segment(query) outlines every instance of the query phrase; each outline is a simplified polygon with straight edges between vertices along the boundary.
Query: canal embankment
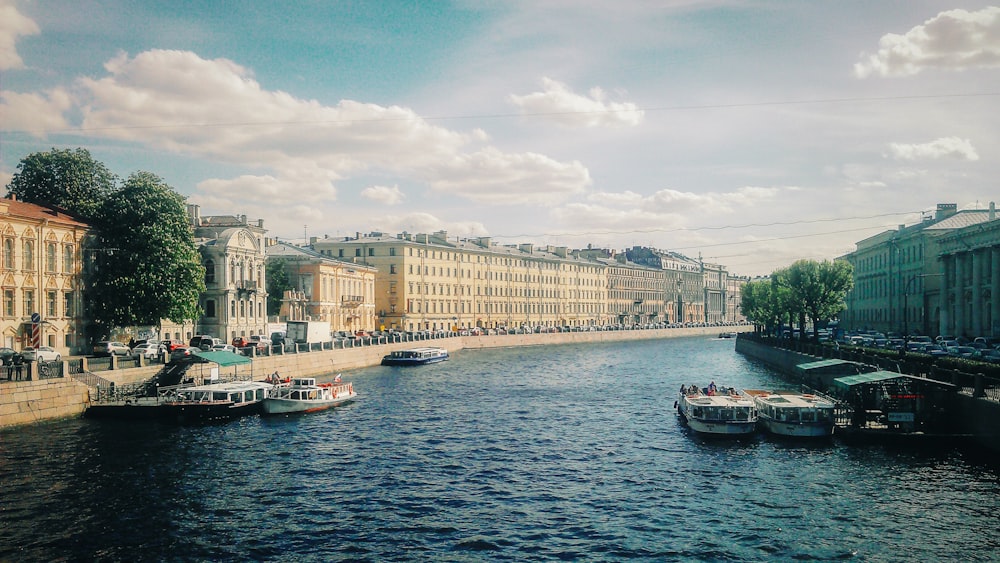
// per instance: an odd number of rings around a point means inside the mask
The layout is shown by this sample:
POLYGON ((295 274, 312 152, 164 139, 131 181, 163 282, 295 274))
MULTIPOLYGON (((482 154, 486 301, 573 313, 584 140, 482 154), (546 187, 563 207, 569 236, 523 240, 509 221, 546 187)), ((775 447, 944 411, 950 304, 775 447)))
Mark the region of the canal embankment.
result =
MULTIPOLYGON (((194 365, 187 373, 199 380, 215 368, 222 377, 233 375, 261 379, 274 372, 290 376, 321 376, 379 365, 383 356, 392 351, 422 346, 438 346, 451 351, 530 346, 553 346, 577 343, 593 343, 719 335, 720 331, 745 331, 752 327, 692 327, 668 329, 464 336, 340 348, 305 349, 278 354, 257 356, 247 365, 220 368, 209 363, 194 365)), ((69 375, 69 369, 62 369, 63 377, 17 381, 0 380, 0 429, 50 420, 82 415, 97 397, 97 390, 88 374, 69 375)), ((103 385, 127 386, 141 383, 151 378, 162 368, 162 364, 152 364, 140 367, 102 371, 98 374, 103 385)))
MULTIPOLYGON (((977 442, 995 452, 1000 452, 1000 402, 982 394, 982 383, 980 379, 974 386, 957 385, 953 406, 948 414, 952 419, 956 432, 974 437, 977 442)), ((761 362, 784 375, 791 381, 797 383, 810 384, 814 382, 803 380, 803 371, 798 367, 825 359, 821 356, 809 354, 796 350, 773 346, 754 338, 738 338, 736 344, 737 352, 761 362)), ((844 376, 854 374, 845 371, 844 376)))

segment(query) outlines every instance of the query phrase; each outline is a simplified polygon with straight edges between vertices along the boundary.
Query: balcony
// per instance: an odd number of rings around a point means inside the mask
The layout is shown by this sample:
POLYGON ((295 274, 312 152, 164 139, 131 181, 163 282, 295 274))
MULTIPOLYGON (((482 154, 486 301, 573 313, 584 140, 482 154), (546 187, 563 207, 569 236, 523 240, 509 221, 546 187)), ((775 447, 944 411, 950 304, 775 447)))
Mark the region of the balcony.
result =
POLYGON ((364 303, 364 299, 363 296, 355 295, 343 295, 341 298, 341 306, 350 308, 357 307, 364 303))

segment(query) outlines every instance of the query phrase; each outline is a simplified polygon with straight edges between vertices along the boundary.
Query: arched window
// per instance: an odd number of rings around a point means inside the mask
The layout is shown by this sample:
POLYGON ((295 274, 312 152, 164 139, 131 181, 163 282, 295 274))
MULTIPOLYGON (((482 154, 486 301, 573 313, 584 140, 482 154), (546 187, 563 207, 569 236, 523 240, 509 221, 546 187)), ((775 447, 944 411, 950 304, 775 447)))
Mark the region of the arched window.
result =
POLYGON ((30 240, 24 240, 24 251, 23 268, 27 270, 34 269, 34 241, 30 240))
POLYGON ((56 244, 50 242, 46 244, 46 272, 56 272, 56 244))
POLYGON ((209 259, 205 261, 204 267, 206 271, 205 274, 205 283, 210 284, 215 283, 215 278, 216 274, 215 269, 215 263, 213 259, 209 259))
POLYGON ((3 257, 3 265, 5 269, 14 269, 14 240, 10 238, 4 238, 3 257))

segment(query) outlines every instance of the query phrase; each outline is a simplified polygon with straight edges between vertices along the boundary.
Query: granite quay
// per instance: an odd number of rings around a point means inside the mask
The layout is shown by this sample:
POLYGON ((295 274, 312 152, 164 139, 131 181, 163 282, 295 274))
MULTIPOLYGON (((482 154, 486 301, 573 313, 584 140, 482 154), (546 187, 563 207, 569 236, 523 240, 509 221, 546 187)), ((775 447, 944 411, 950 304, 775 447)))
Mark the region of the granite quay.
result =
MULTIPOLYGON (((51 377, 39 378, 36 365, 29 381, 8 381, 0 377, 0 429, 56 419, 82 415, 90 405, 96 402, 99 394, 115 388, 121 389, 142 384, 164 367, 160 364, 133 366, 144 361, 106 359, 102 362, 83 358, 62 361, 51 377), (113 368, 95 372, 84 369, 91 363, 113 368)), ((413 347, 414 340, 376 345, 336 348, 329 343, 292 347, 287 352, 254 357, 249 370, 249 377, 261 380, 273 372, 291 376, 321 376, 349 370, 378 365, 383 355, 392 351, 413 347)), ((471 336, 452 336, 421 341, 445 348, 451 352, 459 350, 525 346, 552 346, 571 343, 608 342, 698 336, 713 336, 719 333, 719 326, 663 329, 471 336)), ((211 364, 197 364, 190 373, 197 379, 201 379, 211 364)), ((748 325, 725 329, 752 330, 748 325)), ((248 370, 244 369, 240 373, 245 376, 248 370)))

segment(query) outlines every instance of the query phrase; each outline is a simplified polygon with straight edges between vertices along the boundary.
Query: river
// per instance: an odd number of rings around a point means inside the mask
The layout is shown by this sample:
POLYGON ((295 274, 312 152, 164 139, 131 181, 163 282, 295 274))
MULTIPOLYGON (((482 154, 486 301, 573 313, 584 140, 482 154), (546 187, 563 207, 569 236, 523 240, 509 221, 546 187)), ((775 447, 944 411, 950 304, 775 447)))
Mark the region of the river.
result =
POLYGON ((359 401, 329 411, 291 417, 245 419, 199 426, 73 419, 0 432, 0 561, 725 561, 824 560, 871 561, 996 560, 1000 545, 1000 465, 957 449, 928 451, 906 447, 789 442, 758 436, 737 441, 706 440, 694 435, 676 418, 673 401, 681 384, 781 387, 779 374, 734 352, 734 341, 701 337, 628 342, 459 351, 448 362, 415 368, 373 367, 343 374, 359 393, 359 401))

